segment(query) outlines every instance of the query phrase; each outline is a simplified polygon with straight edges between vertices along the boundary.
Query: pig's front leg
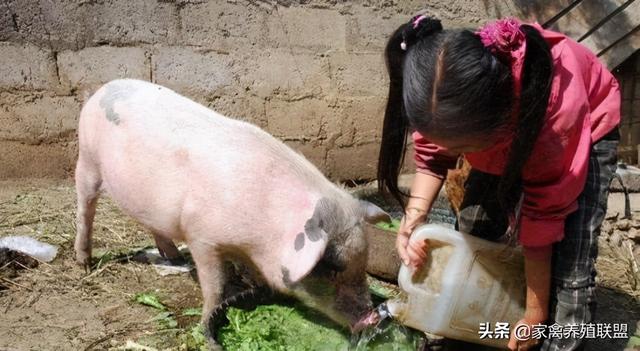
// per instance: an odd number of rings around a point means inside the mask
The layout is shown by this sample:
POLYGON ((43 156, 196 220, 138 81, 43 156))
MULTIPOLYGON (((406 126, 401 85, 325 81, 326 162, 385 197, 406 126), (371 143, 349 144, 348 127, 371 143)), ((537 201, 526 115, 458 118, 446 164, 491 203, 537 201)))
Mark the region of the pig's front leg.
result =
POLYGON ((99 189, 102 181, 96 166, 87 160, 88 158, 81 152, 76 167, 75 178, 77 198, 76 226, 77 230, 74 247, 77 262, 84 267, 86 271, 89 271, 91 266, 91 251, 92 230, 96 207, 99 195, 99 189))
POLYGON ((225 281, 224 274, 223 262, 215 246, 197 241, 188 242, 188 246, 196 266, 199 281, 203 295, 202 322, 204 326, 205 334, 213 350, 222 350, 215 340, 216 333, 211 322, 213 312, 221 301, 225 281))

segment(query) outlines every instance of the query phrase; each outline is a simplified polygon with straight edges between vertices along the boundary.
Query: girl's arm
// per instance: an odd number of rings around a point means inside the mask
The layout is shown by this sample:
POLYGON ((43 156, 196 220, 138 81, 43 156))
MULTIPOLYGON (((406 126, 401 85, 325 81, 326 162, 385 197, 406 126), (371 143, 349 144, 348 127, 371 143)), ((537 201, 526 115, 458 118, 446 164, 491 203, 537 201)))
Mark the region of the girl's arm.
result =
MULTIPOLYGON (((530 248, 524 247, 525 253, 525 273, 527 289, 526 290, 526 307, 524 317, 515 325, 522 324, 533 325, 543 323, 547 320, 548 316, 551 274, 552 245, 542 247, 536 248, 530 248)), ((510 350, 514 350, 519 349, 518 346, 526 343, 526 341, 518 341, 512 333, 508 346, 510 350)), ((514 324, 512 330, 516 329, 514 324)))
POLYGON ((424 222, 444 182, 443 180, 430 174, 417 172, 411 187, 409 200, 405 209, 405 214, 401 222, 397 237, 396 246, 399 255, 405 265, 415 267, 421 265, 426 257, 424 243, 420 243, 415 245, 409 245, 409 238, 415 227, 424 222))
POLYGON ((552 245, 542 247, 533 249, 525 247, 525 251, 531 253, 525 256, 525 274, 527 287, 525 319, 530 319, 537 322, 543 322, 548 316, 551 273, 552 245), (532 255, 531 251, 536 251, 532 255))

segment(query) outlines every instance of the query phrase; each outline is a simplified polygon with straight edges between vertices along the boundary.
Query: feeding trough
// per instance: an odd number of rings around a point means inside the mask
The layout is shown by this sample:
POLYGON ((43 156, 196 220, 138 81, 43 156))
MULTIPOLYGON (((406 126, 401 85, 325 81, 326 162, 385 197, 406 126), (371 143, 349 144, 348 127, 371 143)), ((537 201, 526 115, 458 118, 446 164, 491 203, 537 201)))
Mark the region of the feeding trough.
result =
MULTIPOLYGON (((367 272, 375 276, 388 281, 396 281, 400 267, 400 259, 395 248, 397 226, 393 226, 374 225, 366 223, 364 227, 369 246, 368 250, 369 254, 367 268, 367 272)), ((403 214, 402 208, 391 198, 382 194, 378 191, 376 182, 372 182, 362 187, 356 189, 352 192, 358 198, 369 201, 377 205, 386 211, 398 223, 403 214)), ((447 227, 453 228, 455 223, 455 215, 450 206, 444 190, 442 190, 435 201, 427 219, 428 223, 437 223, 447 227)), ((409 180, 401 176, 400 186, 403 191, 408 192, 409 180)))

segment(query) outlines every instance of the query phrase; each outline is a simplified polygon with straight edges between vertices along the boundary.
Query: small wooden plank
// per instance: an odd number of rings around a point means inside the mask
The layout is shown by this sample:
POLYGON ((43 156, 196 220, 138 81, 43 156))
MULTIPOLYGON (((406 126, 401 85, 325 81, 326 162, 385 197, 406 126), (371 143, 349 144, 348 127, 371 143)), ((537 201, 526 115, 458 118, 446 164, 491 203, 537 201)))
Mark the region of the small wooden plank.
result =
POLYGON ((598 0, 583 0, 552 24, 549 29, 563 33, 575 40, 579 40, 593 28, 627 1, 628 0, 610 0, 606 1, 598 0))
POLYGON ((540 1, 522 0, 508 0, 504 2, 511 2, 510 8, 516 9, 517 13, 517 17, 525 21, 530 22, 536 21, 541 24, 544 24, 559 14, 567 8, 571 6, 579 0, 544 0, 540 1))
POLYGON ((615 45, 604 52, 600 54, 600 60, 611 70, 612 70, 621 64, 630 56, 640 48, 640 30, 636 29, 636 31, 615 45))
POLYGON ((640 25, 640 0, 634 1, 622 11, 612 17, 603 25, 596 30, 583 40, 580 43, 590 49, 595 53, 599 55, 609 47, 640 25))

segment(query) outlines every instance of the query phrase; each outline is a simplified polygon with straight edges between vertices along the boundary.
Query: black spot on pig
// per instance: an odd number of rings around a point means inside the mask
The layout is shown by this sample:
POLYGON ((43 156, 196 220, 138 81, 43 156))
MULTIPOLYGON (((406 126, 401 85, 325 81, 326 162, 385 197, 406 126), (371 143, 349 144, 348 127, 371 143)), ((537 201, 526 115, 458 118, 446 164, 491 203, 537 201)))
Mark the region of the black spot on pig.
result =
POLYGON ((282 280, 285 286, 290 287, 294 284, 291 279, 290 276, 289 270, 285 267, 283 267, 281 268, 282 274, 282 280))
POLYGON ((335 229, 336 217, 336 206, 335 202, 327 198, 321 198, 317 203, 315 207, 314 212, 311 218, 309 218, 305 224, 305 233, 311 242, 315 242, 323 238, 325 234, 332 233, 332 230, 335 229))
POLYGON ((121 119, 118 113, 117 114, 114 108, 115 101, 125 101, 134 92, 134 88, 129 84, 125 81, 118 81, 110 83, 106 86, 106 90, 100 101, 99 105, 104 109, 106 118, 111 122, 117 125, 121 122, 121 119))
POLYGON ((296 237, 294 243, 294 247, 296 251, 300 251, 304 246, 305 242, 305 234, 301 232, 296 237))
POLYGON ((315 242, 321 239, 323 235, 323 229, 321 226, 322 223, 318 221, 315 217, 311 217, 305 224, 305 232, 310 241, 315 242))

